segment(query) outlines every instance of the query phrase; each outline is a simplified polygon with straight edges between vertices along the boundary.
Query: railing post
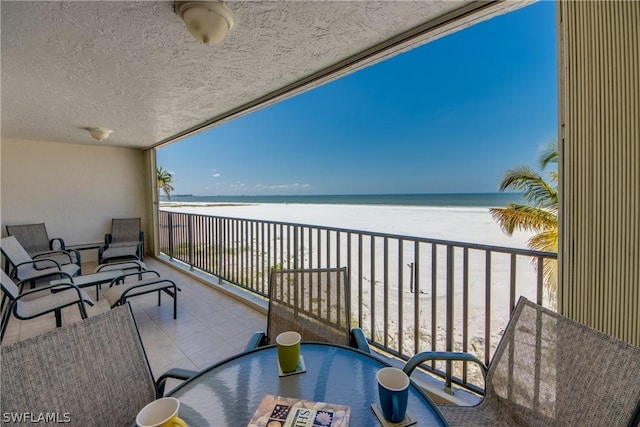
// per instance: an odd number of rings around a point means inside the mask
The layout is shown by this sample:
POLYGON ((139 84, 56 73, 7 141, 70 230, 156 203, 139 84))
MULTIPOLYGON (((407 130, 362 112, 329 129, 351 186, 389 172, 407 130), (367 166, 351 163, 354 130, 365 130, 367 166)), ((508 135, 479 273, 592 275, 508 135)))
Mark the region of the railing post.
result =
POLYGON ((543 301, 543 291, 544 283, 543 279, 544 273, 544 259, 541 257, 537 257, 537 283, 536 300, 537 304, 542 305, 543 301))
POLYGON ((194 255, 193 226, 193 215, 188 213, 188 263, 191 271, 193 270, 194 262, 194 255))
POLYGON ((216 270, 219 275, 222 270, 222 263, 224 259, 223 257, 224 251, 224 219, 218 218, 217 222, 218 224, 218 241, 216 242, 216 246, 218 249, 218 265, 216 266, 216 270))
POLYGON ((167 212, 168 216, 168 248, 170 260, 173 260, 174 254, 174 247, 173 226, 173 216, 172 212, 167 212))
POLYGON ((298 270, 299 266, 299 258, 298 254, 299 242, 298 243, 299 234, 298 230, 299 230, 298 226, 294 226, 293 248, 293 268, 298 270))
MULTIPOLYGON (((446 260, 447 264, 446 271, 446 282, 447 290, 446 303, 447 307, 446 318, 446 352, 453 352, 453 333, 454 323, 453 319, 454 303, 454 249, 452 245, 447 245, 447 249, 446 260)), ((445 392, 451 394, 455 393, 452 387, 452 361, 446 361, 445 392)))

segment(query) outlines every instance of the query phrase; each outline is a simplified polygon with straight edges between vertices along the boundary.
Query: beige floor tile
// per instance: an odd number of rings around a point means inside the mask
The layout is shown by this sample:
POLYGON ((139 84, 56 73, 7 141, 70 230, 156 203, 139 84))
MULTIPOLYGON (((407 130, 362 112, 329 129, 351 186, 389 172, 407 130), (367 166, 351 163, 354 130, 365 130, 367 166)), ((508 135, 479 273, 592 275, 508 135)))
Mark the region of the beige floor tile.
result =
POLYGON ((213 364, 218 363, 238 353, 238 350, 232 346, 222 344, 218 346, 206 348, 188 356, 191 361, 197 366, 199 370, 205 369, 213 364))
POLYGON ((226 341, 220 335, 212 330, 206 329, 195 334, 184 336, 183 335, 171 337, 174 342, 187 356, 207 347, 218 345, 226 341))

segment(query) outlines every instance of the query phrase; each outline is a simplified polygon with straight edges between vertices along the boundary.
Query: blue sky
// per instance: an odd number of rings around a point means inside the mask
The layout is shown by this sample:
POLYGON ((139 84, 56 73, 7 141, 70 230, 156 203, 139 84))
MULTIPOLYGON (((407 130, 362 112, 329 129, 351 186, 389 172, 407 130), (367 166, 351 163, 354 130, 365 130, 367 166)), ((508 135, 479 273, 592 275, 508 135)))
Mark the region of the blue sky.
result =
POLYGON ((557 74, 555 8, 554 2, 541 2, 471 27, 266 108, 158 150, 157 163, 174 174, 174 194, 215 195, 372 194, 495 192, 505 170, 519 164, 536 165, 540 148, 557 134, 557 74))

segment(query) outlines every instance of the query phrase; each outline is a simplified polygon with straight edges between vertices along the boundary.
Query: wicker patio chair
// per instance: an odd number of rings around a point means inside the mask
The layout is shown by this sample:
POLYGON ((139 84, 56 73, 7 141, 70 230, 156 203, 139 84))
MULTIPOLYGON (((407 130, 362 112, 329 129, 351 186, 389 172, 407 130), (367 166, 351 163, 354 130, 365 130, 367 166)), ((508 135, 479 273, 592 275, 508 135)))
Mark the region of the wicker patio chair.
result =
POLYGON ((60 238, 49 239, 46 227, 44 223, 37 224, 11 225, 6 225, 7 235, 14 236, 26 251, 33 259, 44 258, 53 259, 61 265, 72 263, 77 264, 81 269, 81 257, 79 251, 67 249, 64 240, 60 238))
POLYGON ((360 328, 351 328, 350 292, 347 268, 330 268, 326 269, 304 269, 290 270, 272 269, 270 273, 269 286, 269 304, 267 332, 257 332, 251 339, 245 350, 276 341, 275 337, 282 332, 292 330, 300 333, 303 341, 315 341, 336 343, 355 347, 369 353, 369 346, 360 328))
POLYGON ((105 234, 105 245, 99 249, 99 263, 101 264, 115 260, 131 259, 136 260, 143 260, 144 246, 143 248, 144 234, 141 228, 141 218, 128 218, 118 219, 114 218, 112 221, 111 233, 105 234))
POLYGON ((24 282, 15 283, 4 271, 0 270, 0 285, 3 292, 2 307, 8 298, 9 303, 3 314, 0 324, 0 342, 2 342, 12 314, 17 318, 23 320, 30 319, 54 312, 57 327, 61 327, 61 309, 73 305, 77 305, 83 319, 88 317, 84 303, 93 306, 93 300, 82 290, 72 284, 46 286, 32 291, 22 292, 24 282))
MULTIPOLYGON (((623 342, 533 303, 521 297, 494 355, 486 373, 484 400, 475 407, 439 406, 451 426, 637 426, 640 415, 640 382, 637 377, 640 370, 640 348, 623 342)), ((482 362, 467 353, 426 352, 413 356, 403 369, 409 375, 420 363, 430 360, 461 360, 474 361, 482 366, 482 362)))
POLYGON ((15 278, 21 281, 30 281, 33 288, 36 279, 47 278, 57 276, 61 278, 74 276, 80 272, 80 268, 77 264, 69 263, 62 265, 54 259, 44 258, 33 259, 22 246, 18 241, 15 236, 8 236, 1 239, 0 249, 9 265, 8 271, 10 278, 15 278))
MULTIPOLYGON (((173 369, 163 375, 155 382, 130 308, 128 304, 89 318, 7 346, 0 347, 1 359, 0 379, 2 384, 1 405, 4 414, 56 414, 62 420, 66 415, 69 425, 88 427, 118 427, 135 425, 135 416, 145 405, 164 394, 166 378, 189 379, 195 372, 179 369, 173 369)), ((10 423, 6 425, 25 425, 21 423, 10 423)))

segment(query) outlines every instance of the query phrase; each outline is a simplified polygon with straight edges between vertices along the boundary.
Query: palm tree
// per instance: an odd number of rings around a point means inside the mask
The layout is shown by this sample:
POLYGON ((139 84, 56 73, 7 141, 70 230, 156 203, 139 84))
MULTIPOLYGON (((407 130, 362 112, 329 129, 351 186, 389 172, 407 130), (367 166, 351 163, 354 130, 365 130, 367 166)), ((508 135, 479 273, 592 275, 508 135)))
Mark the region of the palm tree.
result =
MULTIPOLYGON (((528 166, 519 166, 507 171, 500 184, 500 192, 510 189, 522 192, 524 197, 529 203, 525 205, 517 204, 510 204, 504 208, 490 208, 491 215, 500 225, 502 229, 508 236, 517 230, 537 233, 527 241, 529 249, 558 253, 558 194, 557 185, 558 175, 557 171, 558 151, 557 138, 546 145, 541 155, 540 162, 541 173, 536 172, 528 166), (542 175, 543 171, 551 164, 556 164, 556 170, 548 171, 548 181, 542 175)), ((554 302, 557 289, 557 260, 545 259, 543 265, 543 277, 550 299, 554 302)))
POLYGON ((174 190, 174 189, 170 184, 175 181, 171 172, 165 170, 160 166, 157 170, 157 185, 158 191, 163 190, 169 201, 170 199, 170 192, 174 190))

